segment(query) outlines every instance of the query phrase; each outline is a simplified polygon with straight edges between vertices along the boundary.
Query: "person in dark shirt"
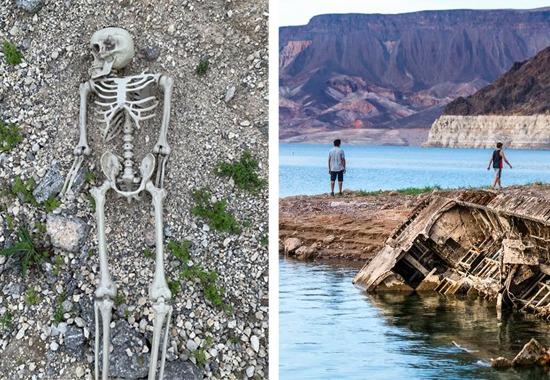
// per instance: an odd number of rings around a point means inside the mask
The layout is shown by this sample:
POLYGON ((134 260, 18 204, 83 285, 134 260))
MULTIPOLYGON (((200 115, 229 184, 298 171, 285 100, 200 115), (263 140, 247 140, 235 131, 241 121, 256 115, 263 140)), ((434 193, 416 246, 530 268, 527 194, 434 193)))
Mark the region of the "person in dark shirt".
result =
POLYGON ((494 168, 495 176, 493 182, 492 187, 502 189, 501 181, 501 177, 503 166, 503 161, 511 168, 513 167, 507 159, 503 151, 503 145, 500 141, 496 144, 496 148, 493 152, 487 168, 489 171, 492 163, 493 170, 494 168))

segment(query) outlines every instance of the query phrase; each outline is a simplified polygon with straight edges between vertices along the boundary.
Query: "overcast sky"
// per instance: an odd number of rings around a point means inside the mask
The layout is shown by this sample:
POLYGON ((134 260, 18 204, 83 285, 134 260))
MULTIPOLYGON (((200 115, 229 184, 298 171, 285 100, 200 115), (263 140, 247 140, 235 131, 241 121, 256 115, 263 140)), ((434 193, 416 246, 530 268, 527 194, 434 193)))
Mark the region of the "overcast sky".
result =
POLYGON ((278 0, 279 6, 279 22, 280 26, 307 24, 310 18, 316 15, 331 13, 397 13, 410 12, 424 10, 447 9, 489 9, 518 8, 526 9, 550 6, 550 0, 539 1, 535 0, 445 0, 372 0, 278 0))

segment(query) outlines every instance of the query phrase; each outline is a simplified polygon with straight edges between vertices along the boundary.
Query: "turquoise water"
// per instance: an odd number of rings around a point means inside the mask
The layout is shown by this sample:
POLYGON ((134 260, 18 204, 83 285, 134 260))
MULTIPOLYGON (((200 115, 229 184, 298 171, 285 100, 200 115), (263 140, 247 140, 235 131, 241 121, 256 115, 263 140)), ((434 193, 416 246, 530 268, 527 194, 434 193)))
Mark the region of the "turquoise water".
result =
POLYGON ((513 358, 532 336, 545 344, 550 344, 549 323, 517 315, 510 315, 501 322, 496 319, 495 305, 478 299, 471 300, 435 295, 424 296, 400 294, 366 295, 354 287, 351 282, 357 268, 324 264, 312 264, 281 259, 280 264, 280 380, 335 380, 430 379, 503 379, 549 379, 548 375, 539 371, 519 372, 512 370, 499 372, 488 366, 489 358, 500 356, 513 358))
MULTIPOLYGON (((356 190, 384 190, 435 185, 447 188, 488 186, 492 182, 493 172, 486 170, 492 150, 380 146, 344 146, 348 168, 344 180, 344 188, 356 190)), ((307 144, 280 144, 280 197, 302 194, 310 195, 329 192, 329 181, 327 165, 327 156, 331 145, 307 144)), ((503 185, 520 184, 539 181, 550 182, 550 150, 507 150, 506 154, 514 169, 505 168, 502 179, 503 185)))

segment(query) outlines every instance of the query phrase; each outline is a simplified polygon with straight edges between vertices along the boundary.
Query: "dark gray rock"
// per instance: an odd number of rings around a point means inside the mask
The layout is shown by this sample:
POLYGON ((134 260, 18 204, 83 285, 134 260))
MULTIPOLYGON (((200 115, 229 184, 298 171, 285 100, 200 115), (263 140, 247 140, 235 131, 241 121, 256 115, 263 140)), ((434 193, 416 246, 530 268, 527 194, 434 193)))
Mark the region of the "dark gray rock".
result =
POLYGON ((85 326, 90 332, 90 336, 93 337, 95 336, 95 325, 94 314, 93 301, 89 298, 83 298, 79 304, 80 306, 80 317, 84 320, 85 326))
POLYGON ((55 163, 48 171, 39 183, 33 192, 33 196, 34 196, 37 202, 41 203, 52 197, 56 196, 62 190, 64 182, 64 178, 61 176, 59 163, 55 163))
POLYGON ((131 328, 127 321, 123 320, 118 320, 112 332, 112 344, 114 349, 110 357, 110 375, 115 378, 132 379, 147 377, 148 373, 149 361, 150 353, 142 353, 142 348, 146 343, 145 337, 137 331, 131 328), (127 353, 128 349, 133 353, 130 357, 127 353))
POLYGON ((16 7, 29 13, 33 14, 37 12, 41 9, 45 2, 45 0, 16 0, 15 3, 16 7))
POLYGON ((160 48, 156 46, 150 46, 144 49, 143 48, 142 53, 145 59, 149 61, 154 61, 159 58, 160 54, 160 48))
POLYGON ((78 358, 82 358, 84 356, 85 348, 85 343, 86 341, 84 335, 83 330, 70 324, 67 328, 64 338, 66 352, 71 355, 78 358))
POLYGON ((188 360, 178 359, 178 360, 167 362, 165 366, 164 376, 163 380, 197 380, 202 379, 202 373, 200 369, 194 364, 188 360))
POLYGON ((19 283, 7 283, 2 289, 3 293, 10 296, 14 298, 19 298, 23 293, 25 289, 24 285, 19 283))
POLYGON ((72 186, 72 191, 74 194, 78 194, 81 190, 85 182, 85 178, 86 176, 87 170, 81 167, 78 172, 74 182, 72 186))

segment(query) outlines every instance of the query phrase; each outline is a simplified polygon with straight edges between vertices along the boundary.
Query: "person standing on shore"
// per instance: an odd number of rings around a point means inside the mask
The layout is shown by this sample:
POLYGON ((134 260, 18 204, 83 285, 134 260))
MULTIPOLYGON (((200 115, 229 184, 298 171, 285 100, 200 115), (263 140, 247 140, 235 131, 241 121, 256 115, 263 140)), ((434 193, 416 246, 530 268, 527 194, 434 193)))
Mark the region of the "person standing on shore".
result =
POLYGON ((489 162, 487 170, 490 170, 491 162, 495 173, 495 176, 493 182, 492 187, 502 189, 501 181, 501 177, 503 166, 503 161, 511 168, 513 167, 507 159, 503 151, 503 145, 500 141, 496 145, 496 149, 493 151, 492 156, 489 162))
POLYGON ((328 160, 328 169, 330 177, 331 196, 334 196, 334 190, 336 178, 338 178, 339 195, 342 195, 343 180, 343 176, 345 172, 346 168, 346 164, 344 151, 340 147, 341 143, 341 139, 336 139, 333 143, 334 147, 330 150, 328 160))

